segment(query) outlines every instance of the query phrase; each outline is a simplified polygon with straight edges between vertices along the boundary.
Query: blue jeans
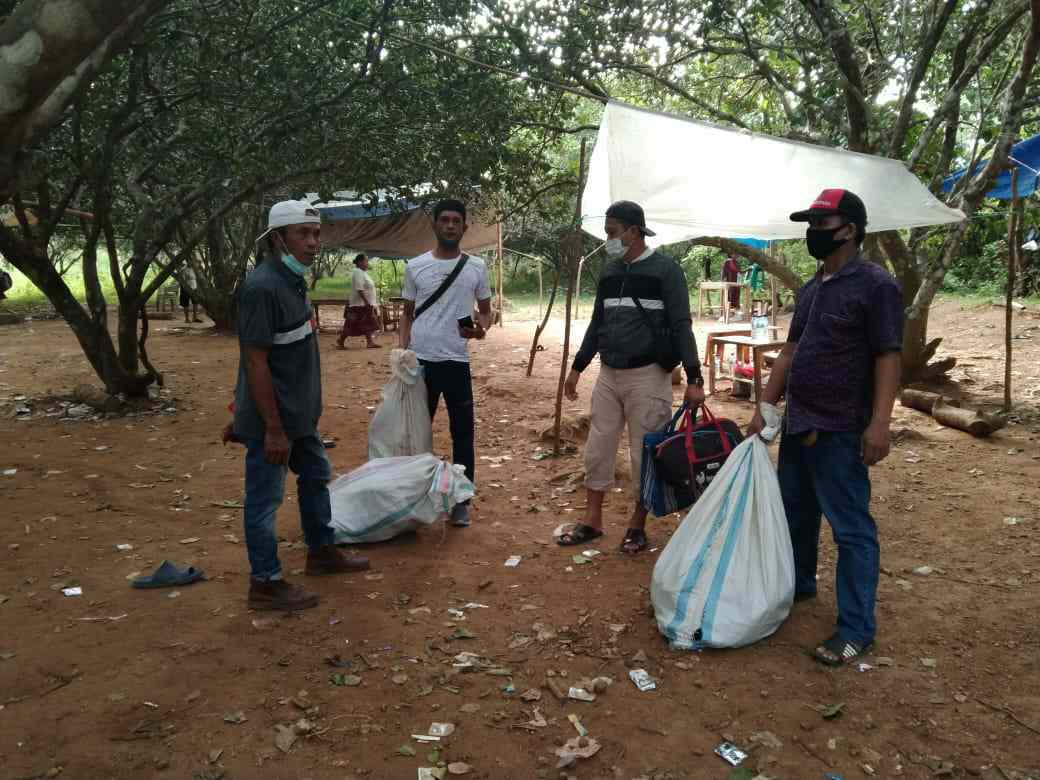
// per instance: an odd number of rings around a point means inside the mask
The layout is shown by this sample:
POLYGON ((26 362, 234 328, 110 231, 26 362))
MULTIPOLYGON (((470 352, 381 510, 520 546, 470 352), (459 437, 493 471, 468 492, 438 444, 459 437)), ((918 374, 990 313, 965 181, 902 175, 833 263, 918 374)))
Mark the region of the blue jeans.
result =
POLYGON ((877 528, 869 509, 871 490, 868 470, 861 458, 861 434, 853 432, 820 432, 814 445, 805 447, 803 435, 784 435, 780 446, 778 476, 793 547, 797 593, 814 593, 816 589, 817 556, 822 512, 828 519, 838 551, 836 590, 838 610, 838 633, 843 640, 867 644, 873 641, 876 629, 875 606, 880 564, 877 528))
POLYGON ((253 439, 246 441, 245 495, 244 522, 246 542, 253 580, 261 582, 281 579, 281 566, 277 553, 276 513, 284 498, 286 474, 289 468, 296 474, 301 525, 307 545, 311 550, 334 543, 334 534, 331 524, 331 504, 327 485, 331 477, 331 466, 322 443, 316 435, 312 435, 292 441, 288 466, 270 464, 264 460, 264 441, 253 439))

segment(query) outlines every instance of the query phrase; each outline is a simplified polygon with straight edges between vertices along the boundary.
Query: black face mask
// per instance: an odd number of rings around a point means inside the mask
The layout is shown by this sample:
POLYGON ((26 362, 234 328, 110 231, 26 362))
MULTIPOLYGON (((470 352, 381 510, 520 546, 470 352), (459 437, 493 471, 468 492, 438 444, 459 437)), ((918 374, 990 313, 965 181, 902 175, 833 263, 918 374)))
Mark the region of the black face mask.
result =
POLYGON ((806 238, 807 250, 812 257, 818 260, 823 260, 845 244, 849 239, 836 239, 835 234, 849 225, 848 224, 832 229, 819 229, 809 228, 806 232, 806 238))

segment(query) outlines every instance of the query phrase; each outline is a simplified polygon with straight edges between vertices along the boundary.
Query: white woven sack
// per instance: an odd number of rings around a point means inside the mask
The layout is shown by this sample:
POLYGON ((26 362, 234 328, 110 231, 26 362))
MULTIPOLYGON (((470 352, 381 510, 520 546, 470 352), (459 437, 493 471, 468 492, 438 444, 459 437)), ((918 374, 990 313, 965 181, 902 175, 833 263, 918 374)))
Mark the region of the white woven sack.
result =
POLYGON ((412 350, 393 349, 390 355, 392 377, 382 390, 382 399, 370 423, 368 435, 368 459, 415 455, 432 452, 432 424, 428 408, 426 387, 422 367, 412 350))
POLYGON ((457 504, 474 496, 474 485, 466 478, 463 466, 450 464, 430 454, 412 456, 375 459, 332 482, 329 486, 336 543, 366 543, 382 541, 433 523, 457 504))

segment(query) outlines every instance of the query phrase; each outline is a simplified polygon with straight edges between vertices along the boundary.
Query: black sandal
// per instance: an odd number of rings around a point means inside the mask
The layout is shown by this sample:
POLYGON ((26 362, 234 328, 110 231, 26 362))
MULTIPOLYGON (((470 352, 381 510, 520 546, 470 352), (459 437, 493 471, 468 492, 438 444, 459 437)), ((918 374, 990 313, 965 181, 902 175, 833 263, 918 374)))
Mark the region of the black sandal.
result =
POLYGON ((621 552, 631 555, 641 552, 646 549, 648 542, 644 529, 628 528, 620 546, 621 552))
POLYGON ((564 533, 557 540, 558 546, 570 546, 583 545, 595 540, 603 536, 603 530, 584 524, 577 524, 572 530, 564 533))
POLYGON ((871 644, 863 645, 857 642, 842 639, 838 634, 835 634, 822 643, 813 651, 812 656, 817 662, 833 667, 839 667, 864 656, 870 650, 871 644))

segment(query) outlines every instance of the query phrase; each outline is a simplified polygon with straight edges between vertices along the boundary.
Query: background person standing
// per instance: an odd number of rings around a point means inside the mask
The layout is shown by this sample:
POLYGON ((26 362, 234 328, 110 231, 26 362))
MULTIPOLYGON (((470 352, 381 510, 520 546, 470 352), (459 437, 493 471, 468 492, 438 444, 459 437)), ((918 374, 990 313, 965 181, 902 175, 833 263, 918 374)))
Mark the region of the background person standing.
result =
POLYGON ((368 348, 379 348, 373 337, 380 327, 377 313, 378 295, 375 283, 367 272, 369 267, 369 258, 362 253, 355 256, 352 277, 352 287, 348 304, 344 311, 344 324, 337 341, 338 348, 343 349, 346 337, 364 336, 368 348))
POLYGON ((179 303, 184 313, 185 323, 193 322, 202 324, 203 320, 198 316, 198 304, 195 298, 195 292, 197 288, 197 278, 193 268, 189 265, 185 265, 184 269, 180 272, 179 285, 180 283, 179 298, 179 303), (189 321, 189 306, 192 310, 192 319, 189 321))
MULTIPOLYGON (((445 398, 453 449, 453 463, 464 465, 467 478, 475 482, 475 428, 474 405, 467 340, 484 338, 491 322, 491 296, 486 265, 483 259, 462 253, 459 246, 466 229, 466 205, 459 200, 445 199, 437 203, 433 211, 433 230, 438 244, 433 250, 410 260, 407 264, 402 292, 405 301, 400 330, 400 347, 413 350, 424 367, 431 420, 435 415, 441 395, 445 398), (472 321, 474 300, 479 308, 476 321, 472 321), (460 323, 470 317, 471 327, 460 323)), ((468 501, 454 507, 450 517, 453 525, 464 527, 470 524, 468 501)))
POLYGON ((635 503, 620 550, 634 555, 647 547, 645 525, 648 512, 639 495, 644 434, 663 428, 672 415, 672 368, 680 363, 688 376, 684 399, 695 410, 704 400, 703 381, 692 328, 687 281, 681 266, 673 259, 647 246, 644 238, 655 234, 647 228, 642 206, 630 201, 617 201, 607 210, 605 222, 606 252, 611 262, 605 267, 598 282, 593 315, 565 383, 566 397, 577 400, 577 383, 594 356, 599 353, 602 367, 592 392, 589 432, 585 449, 587 507, 583 520, 557 541, 562 546, 582 545, 603 535, 602 509, 605 493, 614 483, 616 457, 622 431, 628 430, 635 503), (661 365, 663 342, 666 338, 670 365, 661 365))
POLYGON ((297 476, 300 519, 307 548, 306 575, 320 575, 368 569, 368 559, 344 555, 335 547, 328 485, 332 470, 316 428, 322 411, 320 356, 305 276, 320 248, 320 213, 305 201, 278 202, 270 210, 268 228, 259 238, 266 258, 247 276, 240 295, 239 324, 240 364, 235 395, 233 435, 246 446, 244 526, 251 571, 248 605, 251 609, 294 610, 317 606, 319 597, 285 581, 277 552, 276 513, 283 500, 287 471, 291 469, 297 476))
MULTIPOLYGON (((901 289, 888 272, 860 254, 868 216, 861 198, 844 189, 827 189, 807 209, 790 215, 793 221, 807 222, 806 241, 809 254, 823 263, 816 275, 799 291, 787 341, 775 363, 761 400, 774 405, 786 393, 784 428, 779 455, 778 476, 793 547, 796 582, 795 602, 817 596, 817 559, 822 514, 829 520, 838 550, 836 585, 838 616, 835 634, 815 647, 814 659, 835 667, 857 659, 869 650, 876 634, 875 605, 880 566, 877 526, 870 512, 871 486, 868 469, 889 455, 891 415, 900 380, 903 310, 901 289)), ((765 422, 758 410, 748 428, 749 435, 761 432, 765 422)))

